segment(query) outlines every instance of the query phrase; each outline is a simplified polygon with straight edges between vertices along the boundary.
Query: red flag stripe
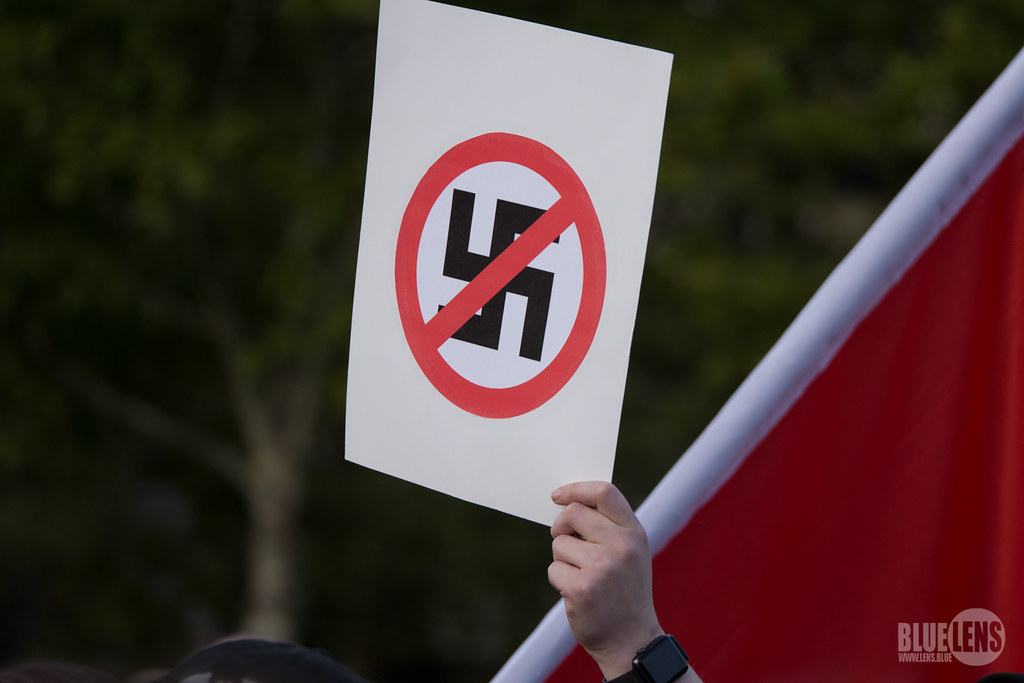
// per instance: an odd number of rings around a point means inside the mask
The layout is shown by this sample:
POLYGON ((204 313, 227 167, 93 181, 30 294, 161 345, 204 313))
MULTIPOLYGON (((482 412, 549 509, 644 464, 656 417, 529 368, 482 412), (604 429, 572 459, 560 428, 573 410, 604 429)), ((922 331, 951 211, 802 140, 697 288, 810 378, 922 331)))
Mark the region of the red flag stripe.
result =
POLYGON ((1020 427, 1024 417, 1024 279, 1024 142, 1020 144, 902 280, 855 330, 838 354, 710 502, 658 555, 655 571, 661 618, 699 658, 709 681, 806 680, 966 681, 995 670, 1024 670, 1024 584, 1018 575, 1024 563, 1024 446, 1020 427), (897 624, 948 622, 964 609, 986 608, 1001 617, 1011 645, 991 667, 975 672, 958 663, 926 666, 898 662, 897 624), (789 649, 792 657, 772 657, 789 649))
MULTIPOLYGON (((744 458, 753 451, 759 460, 779 439, 774 435, 794 420, 785 413, 807 391, 826 383, 818 377, 851 338, 850 334, 878 303, 917 261, 918 256, 961 209, 1021 135, 1024 124, 1024 57, 1022 52, 935 153, 829 279, 776 346, 639 510, 656 548, 670 544, 657 559, 659 612, 668 611, 667 623, 679 623, 678 633, 705 625, 677 621, 689 614, 694 621, 713 620, 716 612, 726 613, 725 605, 750 605, 739 598, 748 582, 733 582, 717 594, 697 585, 696 594, 717 596, 717 606, 706 605, 703 613, 685 605, 694 586, 672 562, 672 557, 686 567, 692 552, 711 552, 721 540, 702 538, 702 543, 678 543, 691 534, 728 534, 729 520, 741 519, 744 507, 726 505, 717 490, 725 483, 722 494, 741 485, 746 472, 758 466, 744 464, 744 458), (701 521, 725 508, 718 526, 701 521), (696 522, 678 533, 703 505, 696 522)), ((494 680, 544 681, 573 645, 558 603, 494 680)), ((740 643, 738 624, 755 624, 744 610, 741 621, 730 620, 724 633, 706 628, 696 642, 708 651, 711 674, 717 671, 713 652, 727 652, 729 642, 740 643)), ((594 675, 594 670, 578 652, 548 680, 573 680, 594 675)), ((803 478, 845 472, 823 456, 799 472, 803 478)), ((1006 533, 1016 533, 1020 516, 999 507, 990 522, 1006 533)), ((1019 443, 1019 428, 1003 420, 998 430, 1008 444, 1019 443)), ((1011 583, 1007 560, 993 565, 998 587, 1011 583)), ((1019 372, 1005 390, 1012 410, 1019 395, 1019 372)), ((891 642, 882 643, 882 658, 895 649, 895 622, 891 623, 891 642)), ((774 569, 778 578, 788 575, 785 562, 774 569)), ((1021 558, 1014 550, 999 551, 1016 562, 1021 558)), ((951 368, 962 368, 960 356, 952 356, 951 368)), ((748 600, 772 600, 753 591, 748 600)), ((839 402, 836 413, 846 413, 847 403, 839 402)), ((955 614, 933 615, 935 619, 951 619, 955 614)), ((934 580, 926 571, 917 581, 934 580)), ((916 614, 899 617, 913 622, 916 614)), ((1020 364, 1020 358, 1011 356, 1010 363, 1020 364)), ((1018 466, 1002 461, 1003 468, 1018 466)))

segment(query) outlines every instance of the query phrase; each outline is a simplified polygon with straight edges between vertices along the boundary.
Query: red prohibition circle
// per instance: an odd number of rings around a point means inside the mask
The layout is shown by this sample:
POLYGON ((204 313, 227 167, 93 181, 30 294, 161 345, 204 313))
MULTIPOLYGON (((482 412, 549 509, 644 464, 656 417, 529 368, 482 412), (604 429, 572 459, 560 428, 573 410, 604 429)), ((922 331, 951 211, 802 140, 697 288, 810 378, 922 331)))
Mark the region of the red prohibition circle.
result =
MULTIPOLYGON (((404 213, 396 246, 395 280, 398 308, 404 332, 412 354, 426 377, 437 390, 455 405, 475 415, 491 418, 508 418, 524 414, 542 405, 560 391, 576 372, 587 353, 595 335, 603 305, 606 280, 606 256, 601 228, 589 194, 572 168, 553 150, 532 139, 508 133, 488 133, 456 144, 431 165, 415 189, 404 213), (491 162, 508 162, 525 167, 542 176, 560 195, 554 205, 495 260, 494 265, 516 246, 529 254, 528 237, 547 215, 558 216, 547 223, 547 230, 557 230, 556 235, 575 224, 579 237, 583 266, 582 294, 576 318, 565 343, 548 365, 534 377, 518 385, 502 388, 485 387, 468 380, 453 369, 440 354, 440 347, 450 334, 440 336, 421 312, 416 272, 420 241, 427 218, 440 196, 457 177, 469 169, 491 162)), ((549 232, 547 241, 543 236, 532 240, 537 254, 551 241, 549 232)), ((483 274, 464 287, 487 287, 483 274)), ((482 302, 465 309, 476 311, 482 302)))

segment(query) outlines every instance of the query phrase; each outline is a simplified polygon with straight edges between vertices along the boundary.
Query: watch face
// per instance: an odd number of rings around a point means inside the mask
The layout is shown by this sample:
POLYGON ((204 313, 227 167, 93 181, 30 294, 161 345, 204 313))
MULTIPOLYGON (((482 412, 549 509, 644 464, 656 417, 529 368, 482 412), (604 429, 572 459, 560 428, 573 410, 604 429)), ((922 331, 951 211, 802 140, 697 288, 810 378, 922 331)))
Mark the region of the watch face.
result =
POLYGON ((688 670, 686 658, 683 652, 672 639, 664 637, 658 639, 646 648, 642 656, 637 659, 637 665, 651 683, 668 683, 688 670))

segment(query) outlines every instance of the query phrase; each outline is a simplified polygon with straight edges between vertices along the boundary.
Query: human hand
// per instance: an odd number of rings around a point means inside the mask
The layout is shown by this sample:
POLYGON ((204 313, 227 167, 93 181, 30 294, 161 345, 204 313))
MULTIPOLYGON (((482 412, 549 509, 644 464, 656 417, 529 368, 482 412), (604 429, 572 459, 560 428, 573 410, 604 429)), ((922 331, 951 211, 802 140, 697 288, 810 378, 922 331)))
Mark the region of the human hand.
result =
POLYGON ((563 597, 568 620, 574 636, 600 667, 605 678, 609 680, 630 670, 635 653, 663 632, 655 613, 652 594, 651 554, 646 533, 629 504, 616 487, 606 482, 591 481, 565 485, 553 492, 552 501, 565 507, 551 527, 554 560, 548 570, 549 582, 563 597))

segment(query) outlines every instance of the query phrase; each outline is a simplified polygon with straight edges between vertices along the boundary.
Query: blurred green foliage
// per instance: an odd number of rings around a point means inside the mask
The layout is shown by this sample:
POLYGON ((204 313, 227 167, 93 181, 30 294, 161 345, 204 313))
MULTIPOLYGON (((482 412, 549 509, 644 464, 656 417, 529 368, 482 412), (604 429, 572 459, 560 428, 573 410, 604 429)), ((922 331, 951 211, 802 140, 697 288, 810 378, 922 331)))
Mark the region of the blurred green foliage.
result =
MULTIPOLYGON (((376 3, 358 0, 5 0, 0 12, 0 660, 42 655, 85 661, 122 673, 167 663, 238 626, 245 563, 246 507, 238 489, 167 441, 149 438, 96 410, 81 387, 114 386, 223 443, 245 448, 221 353, 204 332, 210 301, 229 309, 240 333, 236 361, 277 413, 288 413, 293 379, 315 374, 315 397, 298 552, 300 639, 327 649, 376 680, 480 681, 492 675, 557 598, 545 579, 550 550, 547 530, 346 464, 342 459, 346 350, 372 89, 376 3)), ((637 505, 707 423, 881 209, 1021 47, 1024 5, 1017 0, 798 1, 684 0, 480 0, 467 6, 669 51, 675 55, 658 190, 621 425, 616 482, 637 505)))

